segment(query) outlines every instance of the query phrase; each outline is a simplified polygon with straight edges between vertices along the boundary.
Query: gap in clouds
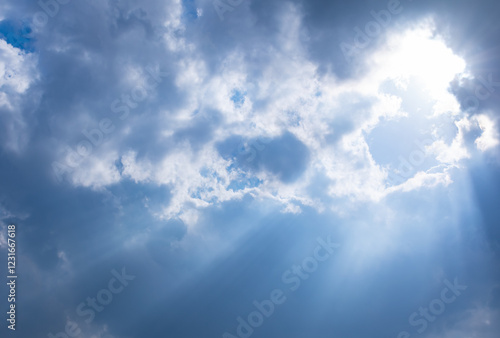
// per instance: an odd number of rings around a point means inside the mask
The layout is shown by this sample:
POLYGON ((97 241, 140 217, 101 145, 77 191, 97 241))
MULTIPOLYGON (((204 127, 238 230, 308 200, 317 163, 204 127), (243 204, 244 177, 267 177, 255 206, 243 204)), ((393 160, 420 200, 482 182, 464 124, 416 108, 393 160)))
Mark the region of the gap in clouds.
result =
MULTIPOLYGON (((0 229, 9 222, 18 224, 20 275, 19 334, 29 336, 61 332, 68 321, 76 321, 85 336, 113 337, 222 336, 224 332, 236 333, 238 315, 244 318, 277 287, 286 290, 287 300, 252 334, 256 337, 351 337, 355 336, 396 337, 403 330, 419 335, 407 319, 439 296, 445 281, 457 279, 469 288, 427 326, 421 337, 494 336, 498 331, 498 235, 496 217, 498 161, 498 90, 490 91, 475 110, 466 105, 481 79, 496 69, 494 55, 497 31, 491 25, 497 4, 469 6, 470 2, 401 1, 403 11, 368 45, 353 64, 346 63, 338 44, 353 38, 353 28, 374 20, 369 11, 386 9, 389 2, 244 1, 220 21, 211 1, 174 1, 136 1, 76 2, 60 5, 58 13, 28 35, 9 26, 0 41, 0 76, 4 65, 13 65, 17 76, 4 80, 0 89, 1 128, 5 131, 0 138, 0 229), (87 325, 74 308, 107 286, 111 270, 123 267, 137 278, 87 325), (332 235, 342 246, 292 293, 281 274, 311 255, 317 237, 332 235), (53 161, 66 161, 69 147, 77 152, 77 144, 106 117, 116 128, 58 184, 50 168, 53 161), (148 78, 148 68, 166 74, 159 85, 142 100, 128 100, 148 78), (115 99, 130 110, 126 120, 111 109, 115 99), (35 46, 28 54, 20 44, 35 46)), ((37 2, 9 3, 5 16, 16 18, 41 11, 37 2)), ((0 251, 6 251, 0 236, 0 251)))

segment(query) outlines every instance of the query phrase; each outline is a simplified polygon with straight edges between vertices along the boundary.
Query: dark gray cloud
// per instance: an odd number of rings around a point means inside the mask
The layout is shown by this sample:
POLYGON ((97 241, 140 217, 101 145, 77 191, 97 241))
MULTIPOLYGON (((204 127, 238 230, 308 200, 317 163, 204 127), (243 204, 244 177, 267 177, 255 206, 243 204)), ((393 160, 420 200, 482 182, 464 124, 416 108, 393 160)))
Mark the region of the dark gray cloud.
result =
MULTIPOLYGON (((498 333, 499 299, 498 162, 496 154, 474 155, 464 163, 468 171, 454 170, 454 184, 400 192, 375 201, 353 201, 355 197, 329 194, 332 181, 321 165, 315 144, 336 145, 369 118, 374 102, 364 96, 326 123, 324 139, 312 139, 302 133, 309 121, 289 111, 281 117, 282 106, 275 101, 284 87, 298 97, 302 91, 284 76, 270 79, 271 70, 298 72, 302 69, 285 69, 306 61, 314 64, 312 73, 319 78, 332 74, 339 78, 332 88, 365 75, 362 64, 385 40, 388 29, 403 29, 416 20, 432 14, 450 47, 468 62, 472 79, 456 81, 450 87, 464 109, 472 115, 486 114, 496 121, 500 87, 489 87, 477 79, 500 81, 498 62, 498 4, 491 1, 401 1, 402 12, 392 16, 388 27, 375 37, 351 64, 346 61, 339 44, 353 42, 355 29, 374 19, 370 12, 388 9, 388 1, 243 1, 220 20, 211 1, 163 1, 45 2, 53 15, 46 13, 36 2, 22 0, 1 5, 0 39, 26 54, 15 73, 30 83, 23 92, 10 82, 0 87, 12 106, 0 105, 0 230, 12 222, 18 226, 19 295, 18 329, 14 334, 2 326, 2 336, 43 337, 63 331, 68 320, 76 322, 85 336, 105 337, 104 331, 115 337, 222 337, 224 331, 236 335, 238 315, 246 318, 254 309, 253 300, 263 301, 276 288, 284 289, 287 301, 253 333, 253 337, 397 337, 402 330, 418 336, 408 317, 440 296, 445 281, 457 279, 469 286, 420 336, 425 337, 473 336, 492 338, 498 333), (292 293, 281 274, 313 253, 317 236, 331 236, 342 245, 337 254, 323 264, 292 293), (136 278, 89 323, 75 311, 78 305, 107 287, 113 271, 123 269, 136 278), (83 132, 100 129, 103 119, 110 119, 113 127, 82 161, 57 183, 53 170, 54 161, 64 162, 69 149, 76 152, 80 141, 92 142, 83 132), (139 168, 156 167, 143 180, 139 169, 127 177, 124 156, 133 151, 139 168), (267 188, 261 196, 252 189, 262 184, 265 175, 276 177, 281 185, 267 188), (304 188, 309 198, 299 200, 294 192, 309 173, 313 177, 304 188), (247 117, 268 110, 278 121, 263 116, 258 129, 247 117), (283 213, 283 204, 294 202, 303 213, 283 213), (185 212, 170 218, 165 209, 177 205, 185 212), (301 21, 296 33, 290 11, 296 11, 301 21), (277 131, 269 126, 289 119, 294 121, 277 131), (338 208, 322 210, 313 203, 335 204, 338 208), (214 143, 215 152, 205 155, 204 145, 214 143), (269 127, 273 137, 259 137, 264 127, 269 127), (468 98, 477 98, 477 107, 467 107, 468 98), (230 101, 236 90, 245 99, 230 101), (158 84, 141 93, 145 82, 158 84), (231 71, 245 73, 245 82, 231 71), (262 88, 273 94, 272 99, 261 92, 262 88), (207 199, 191 197, 207 193, 207 199), (216 191, 223 183, 228 190, 216 191)), ((383 140, 368 142, 377 163, 385 164, 405 150, 414 134, 401 136, 388 152, 383 128, 373 132, 383 140)), ((424 129, 415 118, 393 128, 424 129)), ((480 131, 476 128, 464 137, 472 145, 480 131)), ((337 180, 358 185, 355 175, 346 175, 337 180)), ((458 129, 452 124, 447 132, 449 145, 458 129)), ((0 253, 7 255, 0 235, 0 253)), ((1 285, 0 294, 7 295, 7 285, 1 285)), ((14 64, 13 59, 1 59, 2 64, 14 64)), ((320 155, 337 160, 333 152, 320 155)))

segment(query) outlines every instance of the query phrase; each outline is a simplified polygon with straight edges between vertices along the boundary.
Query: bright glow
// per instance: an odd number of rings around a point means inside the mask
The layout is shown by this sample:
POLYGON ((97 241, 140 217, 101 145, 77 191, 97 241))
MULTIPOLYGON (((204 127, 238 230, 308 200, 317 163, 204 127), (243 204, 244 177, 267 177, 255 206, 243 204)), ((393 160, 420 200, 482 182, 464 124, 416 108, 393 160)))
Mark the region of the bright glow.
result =
POLYGON ((430 99, 435 100, 434 112, 435 116, 447 112, 459 113, 459 105, 454 96, 448 92, 449 83, 453 80, 455 76, 464 72, 466 65, 465 61, 448 48, 442 38, 435 35, 434 23, 430 20, 425 20, 417 27, 404 32, 390 35, 386 47, 376 54, 372 60, 379 67, 378 76, 393 80, 401 88, 405 89, 410 81, 418 81, 419 86, 428 93, 430 99))
POLYGON ((475 144, 479 150, 484 151, 496 147, 500 142, 498 133, 496 129, 495 124, 487 115, 481 114, 481 115, 474 116, 479 126, 483 133, 479 138, 475 140, 475 144))

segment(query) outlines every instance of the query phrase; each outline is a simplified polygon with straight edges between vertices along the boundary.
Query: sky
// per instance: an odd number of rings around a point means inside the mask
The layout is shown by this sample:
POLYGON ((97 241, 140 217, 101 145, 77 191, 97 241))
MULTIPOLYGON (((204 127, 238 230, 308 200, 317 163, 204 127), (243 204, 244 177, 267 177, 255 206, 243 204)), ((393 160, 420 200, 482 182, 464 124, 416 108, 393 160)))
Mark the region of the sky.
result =
POLYGON ((367 338, 497 338, 500 332, 500 122, 498 110, 500 106, 500 3, 489 0, 370 0, 346 2, 311 0, 84 0, 0 1, 0 263, 4 266, 0 294, 3 314, 0 337, 53 338, 211 338, 367 338))

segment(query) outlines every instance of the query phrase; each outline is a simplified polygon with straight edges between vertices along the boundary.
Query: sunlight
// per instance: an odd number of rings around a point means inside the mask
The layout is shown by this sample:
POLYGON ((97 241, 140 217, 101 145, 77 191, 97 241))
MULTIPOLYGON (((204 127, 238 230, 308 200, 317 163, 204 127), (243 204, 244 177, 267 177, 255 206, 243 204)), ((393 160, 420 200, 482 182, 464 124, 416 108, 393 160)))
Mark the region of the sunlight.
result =
POLYGON ((447 112, 459 113, 459 105, 454 96, 448 91, 449 85, 456 75, 463 73, 466 68, 466 63, 462 58, 454 54, 452 50, 447 47, 442 37, 434 35, 435 28, 432 20, 425 20, 416 28, 410 29, 404 32, 392 34, 388 39, 387 45, 374 55, 373 61, 379 68, 378 75, 384 78, 393 80, 399 88, 406 89, 410 81, 417 81, 422 90, 428 93, 430 99, 435 100, 434 112, 435 116, 447 112))

